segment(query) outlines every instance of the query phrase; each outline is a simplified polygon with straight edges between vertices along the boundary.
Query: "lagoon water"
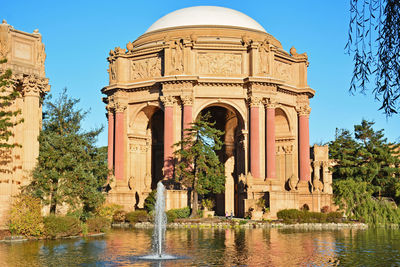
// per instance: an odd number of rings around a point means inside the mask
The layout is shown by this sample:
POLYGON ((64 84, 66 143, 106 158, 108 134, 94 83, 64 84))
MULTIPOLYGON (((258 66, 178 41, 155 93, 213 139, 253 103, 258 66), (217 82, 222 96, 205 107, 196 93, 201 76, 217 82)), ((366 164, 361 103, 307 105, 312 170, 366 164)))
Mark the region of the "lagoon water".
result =
POLYGON ((400 266, 400 230, 376 229, 361 230, 349 229, 333 231, 308 231, 277 229, 170 229, 166 231, 165 254, 177 256, 178 260, 162 261, 146 261, 142 256, 151 254, 152 229, 111 230, 106 236, 64 240, 38 241, 32 241, 10 244, 0 242, 0 266, 98 266, 334 266, 338 265, 343 266, 400 266))

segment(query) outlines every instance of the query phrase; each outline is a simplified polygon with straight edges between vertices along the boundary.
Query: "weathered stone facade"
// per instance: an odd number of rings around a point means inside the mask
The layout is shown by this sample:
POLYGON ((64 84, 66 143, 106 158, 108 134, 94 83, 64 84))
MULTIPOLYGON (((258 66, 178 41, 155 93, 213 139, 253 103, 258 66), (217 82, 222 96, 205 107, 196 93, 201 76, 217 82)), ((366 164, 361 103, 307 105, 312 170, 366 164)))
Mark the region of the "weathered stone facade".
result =
POLYGON ((0 168, 0 226, 4 226, 6 222, 8 212, 13 195, 18 194, 20 186, 28 183, 31 177, 31 172, 36 164, 39 151, 39 147, 38 138, 41 127, 42 113, 42 100, 44 96, 51 88, 48 84, 48 80, 45 76, 45 69, 44 64, 46 56, 41 34, 36 29, 32 34, 23 32, 15 29, 4 20, 0 26, 0 59, 7 59, 7 63, 0 65, 0 72, 4 72, 7 69, 11 69, 13 85, 7 90, 16 89, 21 93, 11 108, 12 111, 20 110, 21 114, 15 120, 23 119, 23 122, 14 127, 12 136, 8 142, 20 145, 12 149, 4 149, 0 151, 1 155, 0 168))
MULTIPOLYGON (((110 51, 109 62, 109 85, 102 89, 107 106, 109 125, 109 168, 114 170, 115 175, 108 196, 108 201, 122 204, 128 210, 143 207, 144 200, 160 179, 173 180, 173 144, 181 139, 184 130, 201 112, 210 111, 219 128, 225 131, 223 139, 225 145, 220 158, 224 163, 227 177, 225 194, 216 196, 216 214, 233 213, 237 216, 244 216, 249 209, 253 208, 258 198, 265 198, 270 209, 270 216, 274 217, 277 211, 284 208, 299 208, 306 204, 315 212, 323 206, 331 206, 331 186, 326 177, 315 170, 312 180, 312 169, 328 163, 327 154, 315 153, 320 148, 314 148, 314 154, 319 156, 310 163, 309 130, 310 100, 316 92, 307 85, 307 74, 308 58, 306 53, 300 54, 293 48, 286 52, 279 41, 265 31, 228 25, 187 25, 149 31, 133 42, 129 42, 124 49, 118 47, 110 51)), ((170 201, 166 208, 177 208, 187 205, 187 192, 179 186, 167 194, 174 194, 174 201, 170 201)), ((328 169, 319 167, 325 173, 328 169)))

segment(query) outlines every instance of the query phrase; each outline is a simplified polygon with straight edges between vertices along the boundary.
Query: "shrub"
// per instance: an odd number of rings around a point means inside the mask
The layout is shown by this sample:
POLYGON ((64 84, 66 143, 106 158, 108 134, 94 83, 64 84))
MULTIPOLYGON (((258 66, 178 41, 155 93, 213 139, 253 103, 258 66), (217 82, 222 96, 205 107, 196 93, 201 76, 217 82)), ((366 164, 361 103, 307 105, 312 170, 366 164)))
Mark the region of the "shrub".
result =
POLYGON ((21 194, 15 198, 11 206, 10 213, 10 219, 8 225, 10 231, 13 235, 38 236, 42 235, 43 229, 43 218, 41 214, 41 210, 42 208, 40 199, 27 195, 23 195, 21 194))
POLYGON ((112 221, 116 223, 118 223, 125 222, 126 216, 126 212, 122 210, 119 210, 115 212, 113 216, 113 220, 112 221))
POLYGON ((328 213, 327 214, 327 222, 332 222, 337 223, 342 221, 343 219, 343 213, 341 212, 330 212, 328 213))
POLYGON ((78 235, 82 232, 81 223, 77 218, 69 216, 61 216, 51 215, 44 218, 44 235, 49 238, 56 238, 70 236, 74 236, 78 235))
POLYGON ((214 208, 215 204, 213 200, 211 199, 203 199, 202 202, 202 206, 206 209, 210 211, 214 208))
POLYGON ((127 213, 126 216, 126 220, 131 223, 144 222, 148 222, 149 220, 149 216, 146 210, 135 210, 135 211, 127 213))
POLYGON ((122 206, 121 205, 113 204, 104 204, 97 210, 97 214, 101 217, 106 218, 111 222, 116 211, 117 212, 118 210, 122 210, 122 206))
POLYGON ((278 219, 283 220, 283 222, 288 223, 294 223, 298 221, 300 216, 300 211, 296 209, 285 209, 277 212, 277 215, 278 219))
POLYGON ((144 202, 144 209, 149 213, 151 213, 154 209, 156 201, 156 190, 153 190, 147 197, 144 202))
POLYGON ((91 217, 93 218, 89 218, 86 222, 88 228, 88 232, 94 233, 105 232, 110 228, 110 220, 104 217, 91 217))
POLYGON ((170 222, 174 222, 175 218, 176 219, 188 218, 190 215, 190 208, 188 207, 184 207, 186 208, 176 209, 172 209, 167 211, 166 213, 167 217, 167 221, 170 222))
POLYGON ((327 213, 330 212, 330 207, 328 206, 324 206, 321 208, 321 212, 323 213, 327 213))

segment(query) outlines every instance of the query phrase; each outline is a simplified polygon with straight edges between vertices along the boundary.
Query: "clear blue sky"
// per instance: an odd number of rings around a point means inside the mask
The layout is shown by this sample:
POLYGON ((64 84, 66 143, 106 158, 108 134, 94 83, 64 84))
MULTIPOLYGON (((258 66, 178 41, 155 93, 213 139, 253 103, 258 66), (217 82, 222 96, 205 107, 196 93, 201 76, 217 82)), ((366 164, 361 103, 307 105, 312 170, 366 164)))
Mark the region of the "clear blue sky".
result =
MULTIPOLYGON (((200 5, 216 5, 235 9, 246 14, 254 19, 281 42, 285 50, 289 50, 294 45, 299 53, 307 52, 309 56, 308 83, 317 93, 311 101, 312 112, 310 118, 310 143, 331 141, 334 137, 335 128, 353 129, 353 125, 360 123, 363 118, 375 121, 375 129, 384 129, 389 141, 400 141, 400 114, 387 119, 378 109, 380 105, 371 95, 359 95, 351 96, 348 92, 352 71, 352 58, 344 53, 347 36, 349 16, 349 0, 339 0, 323 1, 319 0, 241 1, 234 0, 228 1, 132 1, 16 1, 2 1, 0 8, 0 19, 5 19, 18 30, 30 32, 37 28, 42 35, 46 48, 46 74, 50 79, 52 95, 57 95, 66 86, 70 95, 81 100, 80 107, 92 110, 83 125, 87 129, 107 124, 104 105, 101 100, 101 88, 108 84, 107 63, 106 58, 110 49, 119 46, 124 47, 128 41, 133 41, 142 34, 160 17, 175 10, 186 7, 200 5)), ((98 145, 102 146, 107 144, 107 129, 99 136, 98 145)))

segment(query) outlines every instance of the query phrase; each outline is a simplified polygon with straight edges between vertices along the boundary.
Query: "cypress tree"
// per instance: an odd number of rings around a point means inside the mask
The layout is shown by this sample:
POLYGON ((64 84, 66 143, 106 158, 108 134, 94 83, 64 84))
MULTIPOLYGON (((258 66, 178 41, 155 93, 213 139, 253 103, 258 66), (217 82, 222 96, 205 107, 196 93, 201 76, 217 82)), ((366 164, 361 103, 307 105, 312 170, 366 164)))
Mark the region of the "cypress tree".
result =
POLYGON ((183 139, 174 145, 179 148, 173 153, 177 158, 176 173, 176 180, 192 190, 192 216, 197 215, 198 205, 198 195, 205 195, 209 193, 221 193, 224 191, 225 179, 224 166, 220 161, 216 152, 221 149, 223 144, 220 138, 224 132, 214 128, 215 122, 210 122, 211 117, 210 112, 204 115, 200 115, 198 119, 192 123, 190 128, 186 129, 183 139))

